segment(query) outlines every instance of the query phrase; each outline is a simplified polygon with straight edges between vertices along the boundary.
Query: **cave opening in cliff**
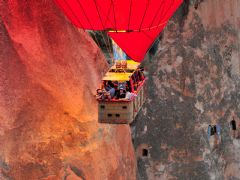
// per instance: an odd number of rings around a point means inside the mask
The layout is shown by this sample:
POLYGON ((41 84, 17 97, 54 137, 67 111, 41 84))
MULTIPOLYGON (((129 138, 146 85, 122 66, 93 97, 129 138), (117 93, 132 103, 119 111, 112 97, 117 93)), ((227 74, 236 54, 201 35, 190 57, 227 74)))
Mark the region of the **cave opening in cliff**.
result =
POLYGON ((149 152, 148 153, 148 149, 143 148, 142 151, 142 155, 143 157, 147 157, 149 152))

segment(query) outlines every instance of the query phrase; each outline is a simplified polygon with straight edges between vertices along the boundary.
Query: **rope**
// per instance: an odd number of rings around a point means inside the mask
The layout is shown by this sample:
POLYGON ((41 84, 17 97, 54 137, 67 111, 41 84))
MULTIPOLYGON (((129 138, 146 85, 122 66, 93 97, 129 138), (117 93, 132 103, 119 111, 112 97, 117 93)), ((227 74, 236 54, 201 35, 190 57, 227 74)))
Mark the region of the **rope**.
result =
POLYGON ((96 36, 95 32, 93 32, 94 39, 95 39, 97 44, 99 48, 101 47, 96 36))
MULTIPOLYGON (((95 6, 98 13, 99 18, 101 22, 103 29, 94 29, 92 24, 91 23, 89 18, 83 8, 79 0, 76 1, 83 12, 88 22, 92 29, 97 30, 101 30, 105 29, 109 32, 124 33, 128 32, 129 33, 134 32, 145 31, 149 31, 153 29, 156 29, 167 23, 167 21, 163 21, 165 22, 161 23, 162 18, 161 20, 160 18, 158 25, 152 26, 157 17, 158 17, 159 13, 161 13, 161 15, 166 14, 166 13, 171 7, 174 1, 174 0, 171 1, 172 4, 170 5, 168 9, 163 12, 162 9, 164 9, 163 7, 165 7, 167 3, 163 6, 163 1, 161 1, 161 3, 159 7, 157 12, 156 12, 152 21, 149 28, 141 28, 144 20, 145 19, 147 10, 149 6, 149 0, 148 1, 147 6, 145 10, 144 15, 141 21, 140 28, 138 29, 130 29, 130 24, 132 9, 132 0, 131 0, 130 5, 129 15, 128 24, 128 29, 126 30, 117 30, 117 26, 115 13, 114 4, 113 0, 111 0, 111 4, 109 8, 107 16, 103 11, 103 13, 106 17, 106 21, 104 24, 99 11, 102 8, 100 7, 98 8, 96 0, 94 0, 95 6), (111 11, 111 7, 113 6, 114 18, 114 25, 113 25, 111 21, 109 21, 112 25, 112 26, 115 26, 115 29, 106 29, 105 26, 107 22, 109 19, 109 15, 111 11)), ((71 7, 67 2, 67 0, 63 0, 64 2, 67 6, 77 22, 78 22, 81 27, 81 28, 85 29, 81 22, 77 16, 74 12, 71 7)), ((69 16, 69 14, 66 15, 71 19, 69 16)))
MULTIPOLYGON (((64 0, 65 3, 70 10, 72 14, 75 18, 82 28, 84 28, 82 24, 74 12, 71 7, 67 2, 68 1, 64 0)), ((68 14, 69 19, 71 19, 69 16, 68 14)))
MULTIPOLYGON (((114 49, 110 48, 109 49, 110 58, 112 59, 112 64, 114 64, 113 50, 114 49)), ((107 34, 107 39, 108 47, 112 47, 112 46, 110 42, 110 38, 107 34)))
MULTIPOLYGON (((70 6, 69 5, 66 1, 67 0, 64 0, 65 4, 67 5, 74 17, 75 17, 77 21, 80 25, 80 27, 81 25, 84 32, 85 32, 85 30, 82 25, 82 24, 75 14, 74 13, 70 6)), ((97 43, 98 47, 100 47, 100 45, 97 38, 95 33, 93 31, 93 35, 96 43, 97 43)), ((89 20, 90 26, 91 24, 89 20)), ((87 18, 87 17, 85 14, 86 18, 87 18)), ((79 5, 81 5, 80 3, 79 5)))
MULTIPOLYGON (((112 65, 116 64, 115 63, 114 56, 113 52, 114 54, 113 49, 114 48, 111 46, 110 39, 111 41, 110 37, 108 39, 109 47, 111 47, 112 47, 112 53, 111 52, 112 60, 112 65)), ((112 41, 113 41, 113 40, 112 39, 112 41)), ((112 42, 112 44, 113 44, 113 43, 112 42)))
POLYGON ((160 17, 159 21, 156 23, 159 24, 162 20, 161 16, 162 18, 163 16, 164 12, 163 14, 165 8, 166 8, 167 3, 166 2, 163 6, 162 4, 162 7, 160 11, 159 17, 160 17))
POLYGON ((130 22, 131 17, 132 5, 132 0, 130 2, 130 9, 128 23, 128 30, 129 32, 130 22))
MULTIPOLYGON (((109 48, 110 47, 110 44, 106 42, 104 35, 102 31, 100 31, 100 35, 101 35, 104 42, 106 46, 107 51, 110 57, 111 58, 112 58, 112 54, 109 48), (108 46, 109 44, 109 47, 108 46)), ((101 17, 100 14, 97 4, 96 0, 94 0, 94 1, 96 8, 96 9, 98 13, 98 15, 100 19, 103 29, 105 29, 105 26, 104 25, 101 17)), ((92 24, 91 24, 89 19, 86 14, 86 13, 82 7, 80 2, 78 1, 80 0, 77 0, 78 3, 84 13, 84 14, 88 21, 92 29, 93 29, 93 28, 92 24)), ((101 47, 99 42, 98 41, 98 40, 95 33, 93 33, 95 39, 98 46, 101 47)), ((108 11, 108 15, 107 18, 108 20, 109 13, 108 11)), ((112 6, 110 6, 109 11, 111 7, 112 6)))
MULTIPOLYGON (((111 3, 109 8, 107 12, 107 15, 103 14, 106 16, 105 26, 108 20, 109 20, 109 21, 112 25, 113 26, 114 26, 110 20, 109 19, 109 15, 111 11, 112 3, 111 3)), ((103 10, 103 12, 104 12, 104 11, 103 10)))
POLYGON ((105 29, 104 24, 103 26, 102 18, 101 18, 99 10, 97 5, 96 0, 94 0, 95 6, 97 10, 99 16, 103 29, 105 29))
MULTIPOLYGON (((150 27, 152 26, 156 18, 159 13, 160 11, 161 13, 160 9, 162 8, 163 0, 162 0, 158 9, 154 16, 154 17, 150 25, 150 27)), ((148 29, 150 30, 150 28, 148 29)))
POLYGON ((77 0, 77 2, 79 6, 83 12, 88 22, 92 29, 93 29, 93 27, 87 15, 86 14, 86 13, 79 0, 77 0))
MULTIPOLYGON (((166 14, 172 6, 174 1, 175 0, 172 0, 172 2, 168 9, 163 13, 162 12, 161 16, 164 15, 164 18, 166 14)), ((158 25, 161 21, 161 18, 158 23, 158 25)))
POLYGON ((108 49, 108 44, 110 48, 110 44, 107 43, 104 36, 103 32, 101 30, 102 39, 103 39, 106 46, 106 48, 111 59, 113 57, 111 52, 109 48, 108 49))
POLYGON ((116 33, 117 31, 116 18, 115 13, 113 0, 111 0, 111 2, 113 6, 114 19, 115 27, 116 33))
POLYGON ((142 26, 143 21, 145 17, 147 10, 149 6, 149 0, 148 0, 146 9, 145 10, 144 14, 142 18, 141 23, 139 28, 139 32, 142 26))
POLYGON ((146 37, 152 41, 155 39, 153 38, 144 32, 143 32, 146 37))

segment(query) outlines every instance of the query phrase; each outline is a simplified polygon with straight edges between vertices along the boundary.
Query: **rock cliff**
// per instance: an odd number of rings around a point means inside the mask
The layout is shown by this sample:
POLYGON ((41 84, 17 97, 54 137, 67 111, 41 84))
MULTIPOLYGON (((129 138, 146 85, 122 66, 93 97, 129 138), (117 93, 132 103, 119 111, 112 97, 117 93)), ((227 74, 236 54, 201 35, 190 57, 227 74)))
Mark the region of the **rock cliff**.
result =
MULTIPOLYGON (((107 65, 102 54, 93 41, 85 32, 76 29, 63 15, 51 1, 40 1, 0 0, 0 179, 14 179, 18 180, 37 179, 49 180, 62 179, 76 180, 81 179, 136 179, 136 166, 130 131, 128 125, 109 125, 97 123, 97 111, 96 102, 93 96, 102 76, 107 69, 107 65)), ((228 125, 233 115, 240 125, 240 4, 239 0, 185 0, 162 34, 156 56, 143 62, 149 73, 148 80, 148 98, 132 126, 132 134, 137 160, 138 172, 137 179, 163 180, 176 179, 189 180, 204 180, 239 179, 240 165, 239 159, 240 147, 240 140, 231 136, 228 125), (213 138, 207 138, 207 128, 209 124, 219 124, 221 128, 221 136, 216 144, 213 138)))
POLYGON ((192 1, 186 0, 182 6, 169 23, 162 36, 156 56, 152 60, 143 62, 149 71, 148 92, 149 97, 143 108, 132 127, 134 143, 138 160, 138 179, 156 179, 167 180, 171 179, 194 180, 204 180, 211 179, 215 180, 228 179, 239 179, 240 175, 240 163, 239 159, 240 147, 240 140, 232 137, 229 130, 229 123, 233 115, 240 125, 240 32, 240 1, 236 0, 198 0, 192 1), (221 139, 217 142, 213 142, 212 136, 209 140, 207 134, 207 129, 209 124, 218 124, 222 127, 221 134, 221 139))
POLYGON ((103 74, 107 69, 107 64, 101 52, 92 39, 84 32, 75 28, 64 16, 52 1, 39 1, 29 0, 25 1, 15 0, 0 0, 0 179, 32 180, 37 179, 53 180, 58 179, 135 179, 136 169, 133 146, 131 140, 130 128, 126 125, 115 125, 98 124, 97 119, 97 106, 94 95, 103 74))

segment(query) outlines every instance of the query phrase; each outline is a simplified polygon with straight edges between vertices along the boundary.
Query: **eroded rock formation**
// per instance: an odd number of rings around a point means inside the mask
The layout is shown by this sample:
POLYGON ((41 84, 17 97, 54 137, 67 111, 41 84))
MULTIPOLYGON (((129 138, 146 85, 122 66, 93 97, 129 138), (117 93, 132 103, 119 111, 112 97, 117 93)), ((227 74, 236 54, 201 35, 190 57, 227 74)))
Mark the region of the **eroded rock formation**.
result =
MULTIPOLYGON (((90 38, 85 33, 74 28, 54 5, 52 1, 14 1, 0 0, 0 179, 14 179, 18 180, 35 179, 91 179, 135 179, 135 160, 128 126, 122 125, 108 125, 98 124, 96 118, 97 110, 93 94, 107 66, 102 54, 90 38)), ((133 125, 133 135, 138 163, 138 179, 182 179, 207 180, 236 179, 240 177, 239 165, 240 140, 232 138, 229 131, 228 123, 234 114, 240 124, 240 56, 239 52, 240 42, 240 5, 238 0, 187 0, 172 19, 162 35, 156 57, 144 63, 149 72, 149 80, 148 99, 133 125), (222 128, 220 144, 212 145, 207 136, 207 125, 220 123, 222 128)))
POLYGON ((240 163, 239 159, 240 155, 240 140, 232 138, 229 131, 229 122, 234 115, 240 125, 240 29, 240 1, 236 0, 213 0, 193 1, 189 1, 185 1, 185 5, 178 11, 165 30, 156 57, 149 61, 144 62, 149 71, 149 79, 148 100, 139 115, 133 127, 133 133, 134 142, 138 158, 138 167, 139 179, 156 179, 167 180, 171 179, 194 180, 204 180, 211 179, 215 180, 228 179, 239 179, 240 175, 240 163), (207 136, 207 129, 209 124, 216 124, 218 122, 222 126, 221 141, 216 147, 212 145, 207 136))
POLYGON ((100 51, 92 40, 86 33, 75 28, 56 7, 52 1, 38 1, 30 0, 24 1, 16 0, 12 1, 0 0, 0 7, 0 179, 32 180, 37 179, 77 179, 135 179, 135 160, 129 127, 125 125, 106 125, 97 123, 97 108, 94 94, 102 75, 107 70, 107 64, 100 51))

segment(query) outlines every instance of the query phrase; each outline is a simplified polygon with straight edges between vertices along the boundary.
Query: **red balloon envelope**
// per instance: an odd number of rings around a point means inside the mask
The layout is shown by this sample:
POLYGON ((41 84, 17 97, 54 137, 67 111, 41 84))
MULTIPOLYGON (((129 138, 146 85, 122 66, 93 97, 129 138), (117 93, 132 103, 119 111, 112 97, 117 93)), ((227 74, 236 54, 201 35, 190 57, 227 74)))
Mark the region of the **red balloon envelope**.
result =
POLYGON ((92 30, 103 30, 108 31, 108 33, 115 42, 133 59, 137 61, 140 61, 144 59, 145 54, 156 38, 163 29, 173 14, 180 5, 183 0, 55 0, 55 1, 68 17, 74 25, 80 28, 92 30))

